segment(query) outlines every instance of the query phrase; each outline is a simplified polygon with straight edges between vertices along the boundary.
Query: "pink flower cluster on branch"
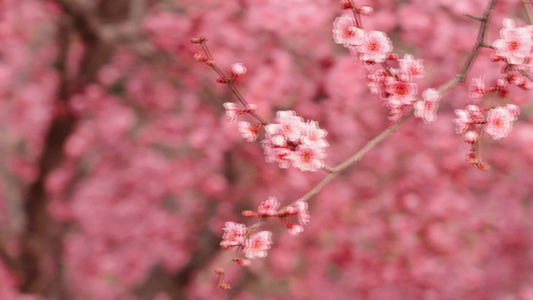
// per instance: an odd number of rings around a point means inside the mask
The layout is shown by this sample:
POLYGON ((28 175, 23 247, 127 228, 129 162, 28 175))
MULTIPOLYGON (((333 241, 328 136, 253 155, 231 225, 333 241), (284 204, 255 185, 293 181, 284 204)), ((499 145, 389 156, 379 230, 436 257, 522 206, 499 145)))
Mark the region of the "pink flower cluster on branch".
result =
MULTIPOLYGON (((247 228, 245 224, 232 222, 226 222, 224 229, 223 240, 220 244, 221 248, 228 249, 234 247, 238 248, 235 258, 231 261, 236 262, 240 265, 245 267, 251 264, 251 259, 259 258, 263 258, 267 256, 267 251, 271 248, 272 242, 272 232, 266 231, 254 232, 257 227, 249 227, 247 228), (246 258, 239 257, 242 251, 246 258)), ((248 217, 256 217, 265 220, 275 217, 279 218, 287 227, 289 234, 296 235, 304 231, 303 225, 307 225, 310 220, 307 203, 300 200, 279 210, 280 204, 276 197, 270 197, 259 205, 257 212, 251 211, 243 211, 243 216, 248 217), (290 216, 297 216, 299 224, 292 222, 290 216)), ((230 285, 223 279, 229 267, 225 270, 219 269, 215 271, 219 276, 218 283, 218 287, 224 289, 229 289, 230 285)))
POLYGON ((316 171, 324 166, 323 159, 327 156, 324 150, 328 145, 327 141, 323 138, 328 134, 325 130, 319 128, 317 122, 311 121, 306 122, 293 111, 278 111, 275 123, 267 125, 265 129, 266 135, 262 143, 265 153, 267 162, 277 162, 280 168, 288 168, 291 164, 295 167, 303 171, 316 171))
POLYGON ((417 100, 418 86, 413 80, 425 77, 424 65, 421 59, 415 59, 411 54, 406 54, 403 59, 399 59, 397 54, 391 52, 393 48, 390 39, 384 32, 376 31, 366 31, 360 27, 360 22, 356 21, 360 14, 364 16, 362 7, 354 10, 355 18, 346 15, 339 17, 334 21, 333 36, 335 42, 349 48, 351 53, 365 64, 366 68, 364 79, 371 92, 379 96, 384 100, 384 104, 390 111, 389 119, 394 122, 398 122, 402 117, 404 108, 414 104, 415 110, 415 116, 422 118, 427 124, 436 120, 436 112, 440 95, 434 88, 423 93, 424 100, 417 100), (399 67, 393 69, 388 63, 397 62, 399 67))

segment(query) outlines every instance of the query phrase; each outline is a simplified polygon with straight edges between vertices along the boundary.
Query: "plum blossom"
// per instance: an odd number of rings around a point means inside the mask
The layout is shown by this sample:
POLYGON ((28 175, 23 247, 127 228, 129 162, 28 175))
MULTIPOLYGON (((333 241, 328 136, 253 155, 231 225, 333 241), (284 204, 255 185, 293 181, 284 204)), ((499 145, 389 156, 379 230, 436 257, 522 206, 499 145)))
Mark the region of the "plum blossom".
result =
POLYGON ((298 200, 294 205, 299 222, 302 225, 306 225, 308 224, 310 220, 310 216, 308 210, 308 206, 307 202, 300 200, 298 200))
POLYGON ((244 252, 245 256, 249 259, 259 258, 263 258, 267 256, 267 250, 270 249, 272 243, 271 238, 272 233, 268 231, 262 231, 253 235, 250 239, 246 240, 244 247, 244 252))
POLYGON ((512 122, 516 120, 519 111, 516 110, 514 105, 511 107, 497 107, 492 109, 488 111, 487 116, 487 123, 484 130, 496 140, 500 139, 508 135, 512 128, 512 122))
POLYGON ((243 65, 245 64, 239 63, 235 63, 231 65, 231 73, 235 76, 241 76, 247 73, 247 68, 243 65))
POLYGON ((423 101, 418 101, 414 104, 415 112, 414 111, 415 116, 423 119, 425 123, 430 123, 436 121, 436 112, 438 108, 438 104, 441 97, 441 94, 436 90, 431 88, 426 90, 422 93, 423 101))
POLYGON ((243 224, 232 222, 226 222, 224 229, 223 241, 219 244, 224 248, 228 248, 232 246, 243 245, 245 240, 244 237, 246 232, 246 228, 245 224, 243 224))
POLYGON ((237 118, 240 113, 235 103, 231 102, 227 102, 223 104, 223 105, 226 111, 225 114, 229 122, 236 122, 237 118))
POLYGON ((258 136, 258 128, 250 123, 248 122, 238 122, 238 127, 242 137, 248 142, 252 142, 256 140, 258 136))
POLYGON ((467 131, 463 136, 464 141, 468 143, 473 144, 477 143, 478 139, 479 139, 479 135, 477 132, 470 130, 471 131, 467 131))
POLYGON ((275 216, 280 205, 280 204, 276 197, 269 197, 268 199, 264 201, 260 204, 258 209, 258 213, 263 216, 275 216))
POLYGON ((354 18, 347 16, 342 16, 335 19, 333 26, 333 36, 335 43, 344 45, 345 47, 359 45, 361 44, 363 40, 365 35, 365 31, 357 26, 354 18))
POLYGON ((293 161, 293 165, 297 168, 303 171, 315 171, 323 167, 323 159, 325 158, 325 154, 323 148, 315 147, 311 145, 306 145, 304 144, 297 147, 295 151, 293 161))
POLYGON ((360 55, 361 60, 371 62, 382 62, 386 59, 393 48, 390 40, 384 32, 376 31, 371 31, 367 33, 366 32, 363 42, 356 47, 360 55))
POLYGON ((474 78, 469 88, 469 97, 476 100, 480 99, 487 93, 483 78, 474 78))
POLYGON ((400 81, 396 81, 391 84, 387 86, 387 91, 389 95, 387 101, 390 103, 391 107, 400 107, 403 105, 407 105, 411 104, 414 100, 417 93, 417 85, 411 83, 400 81))
MULTIPOLYGON (((406 54, 403 59, 399 59, 400 71, 400 76, 410 78, 410 77, 415 78, 421 78, 425 76, 425 73, 422 59, 419 59, 415 60, 412 55, 408 54, 406 54)), ((404 79, 404 80, 409 81, 408 79, 404 79)))
POLYGON ((325 130, 319 128, 317 122, 311 121, 306 122, 300 117, 296 116, 295 111, 279 111, 277 115, 275 123, 269 124, 265 127, 266 135, 262 143, 267 162, 277 162, 281 168, 288 168, 291 164, 303 171, 315 171, 324 166, 323 161, 326 156, 324 149, 328 144, 324 139, 327 134, 325 130))
POLYGON ((287 223, 288 233, 293 236, 299 235, 299 234, 304 231, 304 227, 298 224, 293 223, 289 223, 288 225, 287 223))
POLYGON ((509 64, 520 64, 524 63, 525 59, 530 56, 533 43, 529 29, 525 27, 514 27, 514 21, 510 19, 504 19, 503 23, 503 27, 500 33, 501 39, 499 39, 494 42, 494 46, 496 50, 496 55, 500 56, 505 58, 509 64))

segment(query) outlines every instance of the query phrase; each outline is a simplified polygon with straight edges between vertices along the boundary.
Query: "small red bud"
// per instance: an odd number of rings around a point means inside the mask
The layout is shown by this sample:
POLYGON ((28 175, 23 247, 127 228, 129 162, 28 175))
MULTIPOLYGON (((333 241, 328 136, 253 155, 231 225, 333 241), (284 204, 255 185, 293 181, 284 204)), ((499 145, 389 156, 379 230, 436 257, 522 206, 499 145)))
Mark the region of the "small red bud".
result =
POLYGON ((387 58, 387 60, 394 61, 398 60, 399 59, 399 55, 396 53, 390 53, 387 58))
POLYGON ((244 267, 247 267, 251 265, 251 261, 249 259, 245 259, 239 258, 234 260, 240 265, 244 267))
POLYGON ((247 210, 246 210, 242 212, 242 215, 245 217, 257 217, 258 215, 259 214, 253 211, 247 210))
POLYGON ((205 62, 208 66, 212 66, 215 65, 215 62, 211 60, 206 60, 205 62))
POLYGON ((493 52, 490 56, 490 60, 493 62, 502 61, 505 59, 503 57, 494 53, 493 52))
POLYGON ((221 77, 220 77, 219 78, 218 77, 216 81, 217 83, 221 83, 223 84, 227 83, 226 79, 221 77))
POLYGON ((518 87, 519 87, 524 90, 529 90, 533 87, 533 83, 532 85, 531 81, 527 80, 524 79, 519 85, 518 83, 518 87))
POLYGON ((224 270, 222 268, 218 268, 213 271, 217 274, 220 275, 224 274, 224 270))
POLYGON ((345 10, 346 9, 351 9, 352 7, 351 2, 348 0, 342 0, 341 3, 341 9, 345 10))

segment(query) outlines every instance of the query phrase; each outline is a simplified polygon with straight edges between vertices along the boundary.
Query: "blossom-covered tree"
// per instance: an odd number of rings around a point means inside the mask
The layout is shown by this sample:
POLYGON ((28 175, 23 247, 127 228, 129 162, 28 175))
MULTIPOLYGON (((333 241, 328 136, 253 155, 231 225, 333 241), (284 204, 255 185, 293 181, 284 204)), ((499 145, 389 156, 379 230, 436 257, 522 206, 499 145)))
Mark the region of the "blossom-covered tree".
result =
POLYGON ((405 1, 199 0, 4 0, 0 2, 0 111, 1 117, 0 210, 0 299, 517 299, 533 299, 533 227, 532 208, 533 124, 531 99, 533 15, 530 0, 405 1))

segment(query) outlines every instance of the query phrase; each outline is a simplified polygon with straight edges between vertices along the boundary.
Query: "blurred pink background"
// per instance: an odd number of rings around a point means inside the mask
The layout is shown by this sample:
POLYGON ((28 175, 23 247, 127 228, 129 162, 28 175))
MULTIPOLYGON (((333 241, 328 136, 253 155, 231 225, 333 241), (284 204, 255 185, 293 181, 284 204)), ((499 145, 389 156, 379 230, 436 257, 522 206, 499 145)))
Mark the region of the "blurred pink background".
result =
MULTIPOLYGON (((232 290, 217 290, 215 268, 223 267, 233 258, 232 250, 224 251, 219 247, 225 221, 253 223, 240 215, 243 210, 253 210, 269 196, 276 196, 283 205, 296 201, 324 177, 326 172, 310 173, 266 163, 260 143, 243 142, 236 125, 225 120, 223 102, 236 101, 227 86, 215 82, 217 76, 210 68, 192 58, 201 48, 188 39, 205 34, 217 64, 227 73, 232 63, 242 62, 249 71, 236 82, 248 102, 258 105, 258 114, 272 121, 277 110, 295 110, 302 118, 316 120, 328 133, 327 165, 333 166, 350 156, 390 125, 382 100, 368 91, 362 79, 362 65, 343 47, 334 43, 332 36, 333 19, 349 12, 340 10, 339 0, 113 0, 1 0, 0 13, 0 299, 157 299, 473 299, 533 300, 533 105, 531 92, 512 88, 510 102, 520 106, 522 111, 509 136, 501 140, 484 139, 480 153, 493 169, 483 173, 465 162, 469 148, 453 127, 454 111, 471 103, 466 91, 472 78, 485 77, 487 83, 499 77, 502 64, 489 61, 490 49, 483 49, 466 82, 442 97, 437 122, 427 125, 415 118, 370 152, 361 162, 344 172, 308 203, 312 221, 298 237, 290 236, 282 223, 274 219, 263 227, 273 232, 273 245, 266 258, 253 260, 249 268, 234 266, 228 275, 232 290)), ((419 91, 447 82, 460 70, 476 39, 479 23, 462 14, 482 15, 488 0, 389 1, 378 0, 365 3, 374 7, 374 15, 363 18, 364 28, 386 32, 392 39, 395 53, 409 53, 424 61, 426 78, 420 82, 419 91)), ((520 0, 498 1, 486 40, 497 40, 503 17, 513 18, 518 26, 525 25, 527 19, 520 0)))

